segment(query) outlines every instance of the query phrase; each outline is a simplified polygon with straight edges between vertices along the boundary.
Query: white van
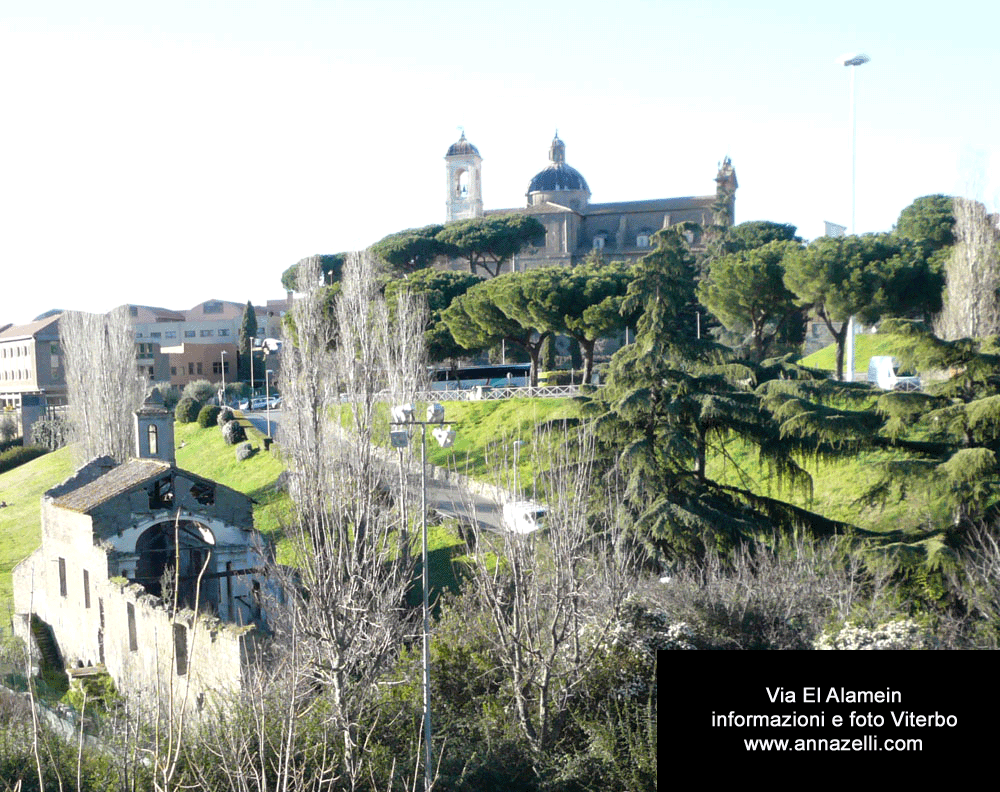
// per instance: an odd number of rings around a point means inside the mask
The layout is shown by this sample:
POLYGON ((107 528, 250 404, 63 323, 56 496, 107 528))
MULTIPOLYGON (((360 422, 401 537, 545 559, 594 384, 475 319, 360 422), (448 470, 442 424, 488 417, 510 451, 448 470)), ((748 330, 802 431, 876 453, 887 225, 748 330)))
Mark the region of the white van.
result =
POLYGON ((547 510, 545 506, 529 501, 516 501, 504 504, 502 511, 503 521, 503 526, 506 530, 516 533, 527 534, 544 527, 547 510))
POLYGON ((868 382, 884 390, 916 391, 920 389, 921 383, 919 376, 901 376, 897 373, 898 361, 891 356, 872 356, 870 360, 868 371, 868 382))

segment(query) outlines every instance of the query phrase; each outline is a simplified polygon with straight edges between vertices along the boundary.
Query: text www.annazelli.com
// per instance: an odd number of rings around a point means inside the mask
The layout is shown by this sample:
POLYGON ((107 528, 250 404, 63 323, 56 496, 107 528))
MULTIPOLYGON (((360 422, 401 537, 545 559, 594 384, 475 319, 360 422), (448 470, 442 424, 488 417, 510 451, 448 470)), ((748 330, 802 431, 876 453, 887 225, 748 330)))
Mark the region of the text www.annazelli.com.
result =
POLYGON ((802 738, 794 740, 784 739, 744 739, 745 749, 749 751, 772 751, 776 752, 789 751, 798 752, 819 751, 852 751, 856 752, 875 751, 923 751, 922 739, 894 739, 890 738, 879 740, 870 734, 860 738, 851 739, 841 738, 802 738))

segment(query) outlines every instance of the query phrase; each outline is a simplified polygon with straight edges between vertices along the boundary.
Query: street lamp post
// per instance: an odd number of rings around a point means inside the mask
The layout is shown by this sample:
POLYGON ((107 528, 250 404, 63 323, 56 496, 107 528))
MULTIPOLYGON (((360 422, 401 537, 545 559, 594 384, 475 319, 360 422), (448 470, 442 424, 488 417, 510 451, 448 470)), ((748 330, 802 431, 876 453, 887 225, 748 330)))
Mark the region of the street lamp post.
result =
POLYGON ((856 67, 867 63, 872 59, 864 53, 842 55, 837 62, 850 69, 850 115, 852 162, 851 175, 852 179, 851 188, 851 234, 855 233, 856 174, 856 107, 855 84, 855 73, 856 67))
POLYGON ((269 388, 270 376, 274 372, 271 370, 265 369, 264 373, 265 381, 266 416, 267 426, 267 436, 271 438, 271 430, 270 413, 271 407, 269 393, 269 388))
POLYGON ((222 386, 220 394, 220 405, 224 402, 226 385, 225 380, 225 357, 228 351, 224 350, 220 350, 220 369, 222 377, 222 386))
MULTIPOLYGON (((856 118, 855 68, 869 62, 871 57, 863 53, 842 55, 837 61, 850 70, 850 115, 852 160, 851 173, 851 224, 850 231, 852 235, 856 233, 856 118)), ((854 356, 855 350, 854 346, 855 320, 852 315, 848 321, 846 360, 844 373, 845 381, 853 381, 855 363, 854 356)))
POLYGON ((392 446, 402 449, 408 444, 409 432, 407 426, 420 426, 422 431, 421 452, 421 518, 422 540, 422 587, 423 635, 422 648, 424 715, 424 792, 431 790, 433 775, 429 659, 429 584, 426 491, 426 434, 428 425, 434 426, 432 433, 442 448, 449 448, 454 444, 455 432, 445 427, 450 423, 444 421, 444 409, 440 404, 432 403, 427 406, 427 421, 414 421, 415 407, 412 403, 393 407, 391 426, 400 427, 391 432, 392 446))

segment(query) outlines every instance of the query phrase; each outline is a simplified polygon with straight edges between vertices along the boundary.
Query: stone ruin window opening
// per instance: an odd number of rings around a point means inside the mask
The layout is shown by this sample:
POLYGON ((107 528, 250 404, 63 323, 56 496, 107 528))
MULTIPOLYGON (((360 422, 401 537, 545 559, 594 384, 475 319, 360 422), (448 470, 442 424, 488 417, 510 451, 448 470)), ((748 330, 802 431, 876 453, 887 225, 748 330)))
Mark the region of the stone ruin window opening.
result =
POLYGON ((138 645, 136 627, 135 611, 133 603, 129 602, 127 604, 127 614, 129 645, 129 649, 132 653, 138 650, 138 645))
POLYGON ((158 452, 158 435, 157 426, 151 423, 148 427, 148 442, 149 454, 154 457, 158 452))
POLYGON ((215 485, 205 482, 197 482, 192 485, 190 491, 191 495, 199 504, 207 506, 213 505, 215 501, 215 485))
POLYGON ((172 606, 175 594, 178 607, 216 612, 219 604, 219 575, 215 573, 214 558, 214 536, 208 528, 192 520, 171 520, 155 524, 142 533, 136 544, 137 561, 134 580, 149 593, 165 600, 168 606, 172 606), (199 576, 201 580, 200 589, 198 584, 199 576))
POLYGON ((172 478, 168 476, 154 482, 149 492, 149 506, 151 510, 168 509, 172 508, 173 502, 173 483, 172 478))
POLYGON ((61 597, 66 598, 68 593, 67 588, 67 577, 66 562, 64 558, 60 557, 58 560, 59 584, 61 597))
POLYGON ((186 675, 188 668, 187 645, 187 629, 185 625, 175 623, 173 627, 174 647, 176 667, 176 672, 178 676, 186 675))

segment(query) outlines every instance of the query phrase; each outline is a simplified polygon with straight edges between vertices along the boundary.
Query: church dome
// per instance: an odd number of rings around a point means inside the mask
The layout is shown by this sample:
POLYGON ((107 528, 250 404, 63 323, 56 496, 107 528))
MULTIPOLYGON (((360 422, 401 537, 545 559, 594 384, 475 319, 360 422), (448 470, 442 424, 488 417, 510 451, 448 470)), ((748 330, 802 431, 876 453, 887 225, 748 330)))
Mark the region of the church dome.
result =
POLYGON ((534 193, 547 193, 573 191, 581 192, 590 195, 590 189, 581 173, 565 163, 565 144, 556 134, 551 144, 549 154, 550 164, 532 178, 527 191, 529 196, 534 193))
POLYGON ((458 156, 473 155, 480 156, 478 149, 467 140, 463 131, 459 140, 450 146, 446 156, 458 156))

